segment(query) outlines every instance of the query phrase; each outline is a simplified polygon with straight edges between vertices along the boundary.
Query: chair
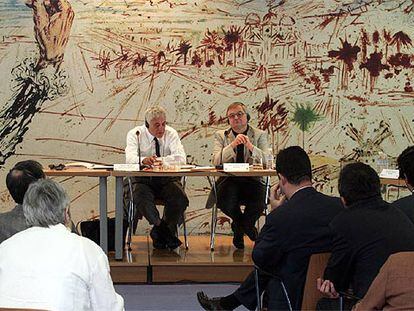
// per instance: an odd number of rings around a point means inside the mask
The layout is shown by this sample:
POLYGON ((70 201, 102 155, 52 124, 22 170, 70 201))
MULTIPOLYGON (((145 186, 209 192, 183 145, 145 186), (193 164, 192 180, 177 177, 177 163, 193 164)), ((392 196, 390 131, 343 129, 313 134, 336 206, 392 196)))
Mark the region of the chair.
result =
MULTIPOLYGON (((331 253, 320 253, 311 255, 309 261, 303 293, 303 297, 302 301, 301 310, 315 310, 318 300, 323 297, 321 293, 317 290, 316 283, 317 278, 322 277, 331 253)), ((285 297, 290 311, 292 308, 291 302, 285 285, 282 279, 278 276, 267 272, 260 269, 259 267, 255 266, 255 280, 257 303, 257 310, 262 311, 262 300, 260 295, 259 282, 259 272, 264 274, 275 279, 279 280, 285 297)), ((340 301, 342 303, 342 295, 340 301)), ((342 306, 340 309, 342 310, 342 306)))
MULTIPOLYGON (((210 236, 210 250, 214 252, 215 240, 215 235, 217 224, 217 218, 218 212, 217 203, 217 190, 215 180, 212 178, 208 177, 208 180, 212 189, 206 204, 206 207, 212 209, 211 227, 210 236)), ((266 207, 269 203, 270 193, 270 176, 266 176, 266 183, 265 181, 266 188, 265 201, 266 207)), ((264 215, 266 216, 268 215, 268 211, 267 207, 264 211, 264 215)), ((260 217, 257 222, 257 229, 259 230, 260 223, 259 222, 260 217)), ((244 203, 240 201, 240 206, 244 205, 244 203)))
POLYGON ((316 305, 319 299, 323 297, 321 293, 317 290, 316 283, 316 279, 323 277, 324 271, 328 261, 331 253, 321 253, 317 254, 313 254, 310 258, 306 278, 303 294, 303 298, 301 308, 303 310, 315 310, 316 305))
MULTIPOLYGON (((127 243, 129 252, 131 249, 131 243, 133 231, 134 223, 133 225, 134 219, 134 205, 132 185, 131 179, 127 178, 129 196, 128 205, 128 211, 127 216, 128 220, 127 243)), ((184 243, 186 250, 190 249, 187 237, 186 222, 185 211, 182 216, 183 233, 184 237, 184 243)), ((160 199, 155 199, 155 205, 160 206, 165 206, 165 202, 160 199)), ((184 190, 186 185, 186 176, 181 177, 181 183, 184 190)), ((176 234, 178 234, 179 229, 179 225, 177 225, 177 230, 176 234)))

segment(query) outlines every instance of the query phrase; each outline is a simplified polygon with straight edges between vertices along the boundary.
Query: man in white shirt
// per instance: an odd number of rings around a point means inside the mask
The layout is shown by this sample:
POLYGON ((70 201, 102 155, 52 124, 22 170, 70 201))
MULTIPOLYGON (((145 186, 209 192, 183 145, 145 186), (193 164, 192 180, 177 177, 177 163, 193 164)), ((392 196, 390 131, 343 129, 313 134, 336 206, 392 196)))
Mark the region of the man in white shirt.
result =
MULTIPOLYGON (((182 216, 189 202, 179 179, 175 177, 136 177, 131 179, 133 200, 134 204, 134 221, 133 230, 135 231, 139 217, 144 216, 153 227, 150 233, 153 242, 154 248, 161 249, 169 248, 172 249, 179 247, 182 243, 175 235, 177 225, 182 220, 182 216), (155 199, 160 199, 165 203, 164 216, 161 218, 155 204, 155 199)), ((166 112, 164 108, 155 106, 148 109, 145 114, 145 124, 134 128, 128 132, 125 151, 127 163, 137 163, 149 167, 153 167, 165 163, 177 162, 186 163, 186 155, 182 144, 176 130, 166 125, 166 112)), ((127 179, 124 187, 125 191, 126 197, 130 196, 130 191, 127 179)))
POLYGON ((69 310, 106 310, 115 311, 124 309, 123 298, 115 292, 109 271, 108 260, 101 248, 89 239, 71 233, 65 226, 70 223, 69 208, 69 198, 62 186, 50 179, 42 179, 31 184, 25 195, 23 203, 23 210, 28 225, 32 227, 18 233, 0 244, 0 308, 29 308, 64 311, 69 310))

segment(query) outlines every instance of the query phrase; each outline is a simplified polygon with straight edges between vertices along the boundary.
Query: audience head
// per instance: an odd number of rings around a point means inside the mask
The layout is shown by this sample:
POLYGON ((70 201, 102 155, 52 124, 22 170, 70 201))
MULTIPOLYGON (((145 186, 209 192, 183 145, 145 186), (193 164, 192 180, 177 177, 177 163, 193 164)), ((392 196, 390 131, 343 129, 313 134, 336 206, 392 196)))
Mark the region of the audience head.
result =
POLYGON ((298 185, 305 181, 310 182, 312 178, 312 172, 311 163, 309 158, 307 154, 301 147, 297 146, 292 146, 287 148, 280 151, 279 152, 276 158, 276 170, 278 174, 283 176, 289 183, 294 185, 298 185))
POLYGON ((27 160, 16 163, 14 167, 10 170, 6 177, 6 184, 10 194, 15 202, 22 205, 24 196, 30 184, 40 179, 44 179, 45 175, 42 168, 42 165, 36 161, 32 160, 27 160))
POLYGON ((247 124, 249 120, 249 116, 247 112, 246 107, 243 103, 239 102, 234 102, 228 106, 226 113, 227 119, 228 117, 228 122, 233 130, 237 133, 243 133, 247 128, 247 124))
POLYGON ((399 178, 405 179, 408 187, 412 192, 414 188, 414 146, 411 146, 407 148, 398 156, 397 161, 398 166, 400 174, 399 178))
POLYGON ((145 113, 145 124, 150 134, 158 138, 162 138, 165 132, 166 122, 166 110, 163 108, 159 106, 155 106, 148 108, 145 113))
POLYGON ((359 201, 370 198, 377 197, 381 197, 380 188, 380 180, 378 175, 375 170, 368 165, 360 162, 352 163, 347 165, 341 170, 338 182, 339 193, 346 206, 349 206, 359 201))
POLYGON ((48 227, 53 225, 69 223, 69 205, 70 201, 66 192, 62 186, 56 182, 50 179, 41 179, 31 184, 25 195, 23 203, 23 209, 27 224, 31 226, 48 227))

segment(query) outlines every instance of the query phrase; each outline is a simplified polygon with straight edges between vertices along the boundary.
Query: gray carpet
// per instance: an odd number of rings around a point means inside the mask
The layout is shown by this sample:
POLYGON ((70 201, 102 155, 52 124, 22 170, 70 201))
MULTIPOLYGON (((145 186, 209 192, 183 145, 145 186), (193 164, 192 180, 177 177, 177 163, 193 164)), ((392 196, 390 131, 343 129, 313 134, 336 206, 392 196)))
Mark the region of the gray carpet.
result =
MULTIPOLYGON (((202 310, 197 300, 196 295, 197 292, 203 290, 208 295, 212 297, 219 296, 224 296, 233 292, 238 286, 237 284, 181 284, 173 285, 169 284, 165 285, 115 285, 116 291, 124 297, 126 311, 145 310, 169 310, 173 311, 184 310, 202 310)), ((238 311, 247 310, 242 306, 236 309, 238 311)))

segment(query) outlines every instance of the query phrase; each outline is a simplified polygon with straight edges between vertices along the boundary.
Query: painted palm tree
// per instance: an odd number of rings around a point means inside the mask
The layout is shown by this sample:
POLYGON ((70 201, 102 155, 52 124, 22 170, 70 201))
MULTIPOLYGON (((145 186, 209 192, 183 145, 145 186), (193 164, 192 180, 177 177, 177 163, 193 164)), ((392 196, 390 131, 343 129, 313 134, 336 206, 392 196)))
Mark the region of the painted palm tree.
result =
POLYGON ((201 40, 201 44, 200 47, 204 47, 205 54, 205 58, 206 62, 210 60, 210 58, 209 51, 213 51, 213 60, 214 58, 214 54, 221 45, 222 39, 217 32, 218 31, 211 31, 207 30, 207 31, 204 36, 205 37, 201 40))
POLYGON ((388 48, 392 41, 392 37, 390 31, 388 31, 384 29, 383 32, 383 36, 385 43, 385 59, 388 59, 388 48))
POLYGON ((309 131, 316 121, 320 120, 321 117, 312 109, 309 104, 305 106, 297 104, 295 110, 292 120, 299 128, 302 132, 302 146, 304 150, 305 148, 305 132, 309 131))
POLYGON ((348 78, 349 74, 353 69, 353 65, 357 58, 357 54, 361 51, 360 47, 354 45, 350 45, 345 38, 345 41, 341 39, 342 47, 338 50, 334 50, 328 51, 328 56, 336 59, 342 62, 342 67, 340 71, 341 73, 341 89, 348 89, 348 78))
POLYGON ((390 68, 389 65, 382 64, 382 57, 383 59, 382 53, 378 52, 373 52, 375 53, 371 53, 369 58, 368 58, 366 62, 362 63, 359 67, 360 69, 364 68, 367 69, 370 75, 370 91, 372 92, 374 88, 376 80, 380 74, 381 71, 385 69, 387 70, 390 68))
POLYGON ((392 38, 391 44, 396 46, 397 50, 397 54, 401 52, 401 48, 402 46, 409 47, 407 46, 412 46, 412 41, 410 37, 405 33, 401 31, 395 33, 392 38))
POLYGON ((187 63, 187 57, 188 53, 192 46, 191 45, 188 41, 183 41, 185 40, 181 41, 177 49, 174 50, 178 56, 178 61, 183 55, 183 62, 185 66, 187 63))
POLYGON ((226 46, 228 46, 232 48, 233 54, 233 66, 236 66, 236 59, 237 55, 236 50, 236 46, 241 43, 242 37, 242 31, 241 27, 236 27, 238 26, 231 25, 229 31, 225 32, 223 40, 226 46))

